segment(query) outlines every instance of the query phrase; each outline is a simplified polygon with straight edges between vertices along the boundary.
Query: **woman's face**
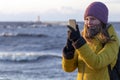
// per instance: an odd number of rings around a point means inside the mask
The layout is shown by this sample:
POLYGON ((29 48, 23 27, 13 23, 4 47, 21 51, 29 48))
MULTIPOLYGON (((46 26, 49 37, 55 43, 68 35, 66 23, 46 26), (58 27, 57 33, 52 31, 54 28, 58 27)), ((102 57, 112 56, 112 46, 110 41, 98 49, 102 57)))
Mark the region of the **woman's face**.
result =
POLYGON ((98 34, 96 33, 99 33, 102 26, 101 23, 101 21, 96 18, 92 16, 87 16, 85 19, 85 25, 87 28, 87 33, 89 38, 91 38, 95 36, 96 35, 98 34))
POLYGON ((85 19, 85 25, 87 25, 89 27, 94 27, 100 24, 101 24, 100 20, 99 20, 96 18, 92 16, 87 16, 85 19))

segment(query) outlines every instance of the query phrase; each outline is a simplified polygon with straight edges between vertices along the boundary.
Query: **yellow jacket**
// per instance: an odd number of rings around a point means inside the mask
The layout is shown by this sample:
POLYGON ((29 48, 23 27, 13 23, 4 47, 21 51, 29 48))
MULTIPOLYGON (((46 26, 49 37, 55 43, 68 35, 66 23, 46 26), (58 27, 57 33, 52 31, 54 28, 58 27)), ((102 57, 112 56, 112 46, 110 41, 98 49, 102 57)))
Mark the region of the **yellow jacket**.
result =
POLYGON ((75 70, 77 67, 78 69, 78 71, 77 80, 109 80, 108 66, 110 63, 112 67, 115 65, 117 57, 119 46, 119 40, 117 35, 115 31, 114 30, 113 26, 111 25, 108 30, 109 35, 113 37, 111 38, 116 40, 105 44, 105 46, 103 47, 99 39, 95 38, 92 43, 88 43, 86 40, 86 44, 85 44, 81 47, 80 48, 75 50, 75 53, 73 58, 71 59, 66 59, 64 56, 62 59, 62 66, 63 70, 67 72, 71 72, 75 70))

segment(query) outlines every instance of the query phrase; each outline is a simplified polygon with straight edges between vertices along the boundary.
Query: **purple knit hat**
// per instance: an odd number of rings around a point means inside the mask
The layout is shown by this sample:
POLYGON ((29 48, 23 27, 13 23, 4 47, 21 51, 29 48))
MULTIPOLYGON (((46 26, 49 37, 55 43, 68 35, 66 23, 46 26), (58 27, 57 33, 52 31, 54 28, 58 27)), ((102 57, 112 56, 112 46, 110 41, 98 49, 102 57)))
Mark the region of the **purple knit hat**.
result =
POLYGON ((100 2, 94 2, 90 4, 87 8, 84 15, 84 20, 85 18, 85 17, 89 16, 93 16, 101 21, 105 24, 107 24, 108 20, 108 9, 106 5, 104 3, 100 2))

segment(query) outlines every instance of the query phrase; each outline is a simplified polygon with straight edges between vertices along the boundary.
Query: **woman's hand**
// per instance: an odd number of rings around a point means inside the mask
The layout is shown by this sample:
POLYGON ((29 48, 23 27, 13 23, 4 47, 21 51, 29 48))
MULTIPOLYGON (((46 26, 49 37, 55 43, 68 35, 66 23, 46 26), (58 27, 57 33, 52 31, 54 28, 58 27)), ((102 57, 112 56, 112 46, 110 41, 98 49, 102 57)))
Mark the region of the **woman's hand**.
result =
POLYGON ((69 28, 68 33, 68 39, 73 42, 77 41, 77 40, 81 37, 80 32, 77 24, 76 26, 76 30, 70 26, 68 25, 67 27, 69 28))

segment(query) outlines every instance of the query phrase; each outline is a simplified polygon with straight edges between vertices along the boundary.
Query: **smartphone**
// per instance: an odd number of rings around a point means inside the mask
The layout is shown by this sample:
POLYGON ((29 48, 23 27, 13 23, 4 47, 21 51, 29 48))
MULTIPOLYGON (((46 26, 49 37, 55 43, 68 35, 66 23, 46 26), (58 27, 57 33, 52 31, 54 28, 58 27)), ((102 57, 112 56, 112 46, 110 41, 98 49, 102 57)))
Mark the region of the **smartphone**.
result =
POLYGON ((74 29, 77 30, 76 27, 76 20, 74 19, 69 19, 69 21, 68 25, 74 29))

